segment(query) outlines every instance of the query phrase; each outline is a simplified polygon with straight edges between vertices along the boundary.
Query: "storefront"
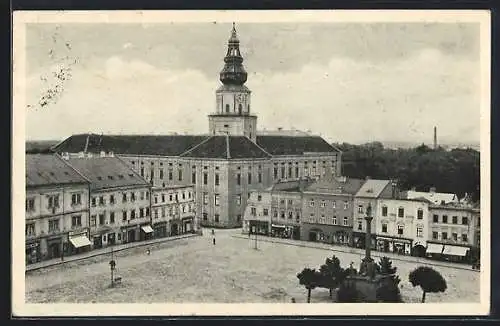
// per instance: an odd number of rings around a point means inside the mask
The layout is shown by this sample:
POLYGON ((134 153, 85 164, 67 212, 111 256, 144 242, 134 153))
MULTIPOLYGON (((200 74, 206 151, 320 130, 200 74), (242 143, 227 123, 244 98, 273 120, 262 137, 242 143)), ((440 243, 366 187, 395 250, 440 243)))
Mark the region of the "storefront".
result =
POLYGON ((271 235, 272 237, 276 237, 292 239, 300 239, 300 227, 292 225, 286 225, 272 224, 271 227, 271 235))
POLYGON ((154 231, 152 227, 148 224, 144 225, 142 225, 141 228, 140 240, 143 241, 152 239, 154 231))
POLYGON ((182 229, 183 233, 192 233, 194 232, 193 217, 182 218, 182 229))
POLYGON ((350 245, 351 238, 351 234, 349 231, 345 230, 338 230, 333 233, 333 238, 332 240, 333 244, 344 245, 350 245))
POLYGON ((68 238, 71 245, 69 246, 68 250, 70 254, 77 254, 90 250, 91 243, 87 236, 87 232, 80 232, 82 233, 77 233, 69 234, 68 238))
MULTIPOLYGON (((353 232, 353 236, 352 234, 353 240, 353 246, 356 248, 365 249, 366 234, 365 233, 357 232, 353 232)), ((371 239, 371 249, 375 250, 377 249, 376 242, 376 236, 372 234, 371 239)))
POLYGON ((41 257, 40 244, 41 243, 33 241, 25 244, 25 251, 26 263, 27 265, 41 261, 41 257))
POLYGON ((167 230, 167 222, 160 222, 153 225, 154 233, 154 238, 160 238, 165 237, 168 235, 167 230))
POLYGON ((269 235, 269 222, 265 221, 253 220, 251 220, 249 224, 250 226, 250 233, 252 234, 269 235))
POLYGON ((47 249, 48 247, 47 259, 49 259, 60 258, 63 254, 63 238, 59 236, 59 237, 48 238, 47 241, 47 249))
POLYGON ((175 219, 171 221, 170 234, 171 236, 175 236, 179 235, 181 230, 180 231, 180 226, 179 226, 181 222, 177 219, 175 219))
POLYGON ((448 245, 444 245, 442 256, 444 259, 453 262, 467 262, 467 255, 470 249, 469 247, 450 245, 446 244, 448 245))
POLYGON ((377 245, 377 250, 383 252, 388 252, 403 255, 411 255, 412 249, 412 239, 401 238, 383 237, 378 236, 376 241, 377 245))
POLYGON ((433 243, 429 243, 428 241, 426 251, 426 257, 436 259, 442 258, 441 257, 444 247, 444 245, 443 244, 433 243))
POLYGON ((125 227, 121 229, 121 233, 122 243, 129 243, 139 241, 140 237, 138 233, 138 226, 132 226, 128 227, 125 227))

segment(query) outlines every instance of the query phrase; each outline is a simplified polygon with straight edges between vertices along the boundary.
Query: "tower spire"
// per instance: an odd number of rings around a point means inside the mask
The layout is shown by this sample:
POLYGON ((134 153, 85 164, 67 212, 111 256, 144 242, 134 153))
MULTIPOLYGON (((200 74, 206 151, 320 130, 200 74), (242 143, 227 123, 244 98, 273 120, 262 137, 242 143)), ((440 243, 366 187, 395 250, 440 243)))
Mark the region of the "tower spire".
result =
POLYGON ((231 35, 228 41, 228 47, 226 55, 224 59, 225 64, 220 74, 220 81, 225 85, 242 85, 246 82, 247 78, 247 74, 242 64, 243 62, 243 58, 241 55, 239 45, 239 40, 237 36, 237 32, 235 27, 235 23, 233 21, 233 26, 231 31, 231 35))

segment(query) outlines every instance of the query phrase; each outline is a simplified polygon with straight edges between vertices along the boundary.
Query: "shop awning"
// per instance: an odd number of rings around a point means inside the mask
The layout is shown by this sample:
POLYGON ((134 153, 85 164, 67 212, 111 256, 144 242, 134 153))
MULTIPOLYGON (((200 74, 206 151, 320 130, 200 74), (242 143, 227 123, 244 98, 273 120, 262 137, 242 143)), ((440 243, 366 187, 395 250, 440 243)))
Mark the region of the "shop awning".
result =
POLYGON ((441 244, 428 243, 427 246, 426 253, 428 253, 441 254, 443 249, 443 245, 441 244))
POLYGON ((146 225, 148 226, 142 226, 141 229, 146 233, 150 233, 154 231, 151 227, 152 226, 146 225))
POLYGON ((469 249, 466 247, 453 246, 449 245, 445 245, 443 252, 443 254, 448 255, 459 256, 464 257, 462 256, 466 256, 467 252, 469 249))
POLYGON ((72 244, 75 248, 85 247, 86 246, 91 245, 91 243, 89 239, 86 236, 82 235, 80 236, 70 237, 69 239, 72 244))
POLYGON ((279 228, 284 228, 287 226, 283 225, 280 225, 272 224, 272 227, 279 228))

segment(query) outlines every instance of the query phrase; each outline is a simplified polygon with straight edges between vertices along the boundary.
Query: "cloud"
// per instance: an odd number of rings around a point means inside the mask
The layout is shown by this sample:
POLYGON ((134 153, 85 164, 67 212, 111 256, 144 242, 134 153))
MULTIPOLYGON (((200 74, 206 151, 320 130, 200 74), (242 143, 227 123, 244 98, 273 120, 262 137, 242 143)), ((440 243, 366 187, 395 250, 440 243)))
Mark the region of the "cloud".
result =
MULTIPOLYGON (((335 56, 326 64, 309 64, 294 72, 267 73, 250 73, 247 84, 252 91, 252 112, 258 115, 258 127, 272 129, 279 127, 311 130, 333 141, 400 140, 432 141, 432 126, 438 126, 439 134, 445 137, 472 140, 479 138, 478 62, 452 57, 434 49, 425 49, 406 59, 375 64, 335 56)), ((202 72, 195 70, 174 70, 162 69, 138 60, 127 60, 116 56, 91 69, 75 69, 72 78, 59 101, 43 110, 29 112, 27 120, 28 138, 62 138, 77 132, 129 133, 147 133, 162 134, 173 132, 203 133, 208 131, 207 115, 215 110, 215 90, 219 84, 218 78, 209 79, 202 72)), ((37 93, 36 78, 31 77, 29 94, 37 93)))

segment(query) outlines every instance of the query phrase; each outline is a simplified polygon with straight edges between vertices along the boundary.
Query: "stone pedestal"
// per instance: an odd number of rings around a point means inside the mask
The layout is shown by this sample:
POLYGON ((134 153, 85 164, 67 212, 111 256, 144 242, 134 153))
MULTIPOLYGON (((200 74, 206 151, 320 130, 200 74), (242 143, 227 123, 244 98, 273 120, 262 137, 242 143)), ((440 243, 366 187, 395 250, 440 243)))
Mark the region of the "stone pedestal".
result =
POLYGON ((360 302, 367 303, 373 303, 378 302, 376 295, 379 287, 383 285, 387 278, 386 276, 380 275, 376 275, 373 277, 357 275, 353 275, 346 278, 345 282, 354 286, 358 293, 358 298, 360 302))

